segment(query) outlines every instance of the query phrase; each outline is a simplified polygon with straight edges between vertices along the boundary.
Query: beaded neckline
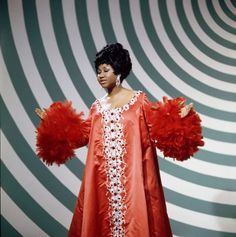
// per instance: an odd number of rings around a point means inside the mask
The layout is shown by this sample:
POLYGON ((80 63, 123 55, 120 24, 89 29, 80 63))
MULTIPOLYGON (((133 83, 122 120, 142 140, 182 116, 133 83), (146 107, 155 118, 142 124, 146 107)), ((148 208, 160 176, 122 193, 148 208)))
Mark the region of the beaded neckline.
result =
POLYGON ((128 102, 123 105, 119 107, 110 108, 103 106, 102 105, 100 101, 102 99, 97 99, 96 102, 99 112, 108 111, 116 111, 121 112, 129 110, 130 106, 131 105, 132 105, 136 102, 138 97, 142 92, 143 91, 135 91, 134 94, 128 102))

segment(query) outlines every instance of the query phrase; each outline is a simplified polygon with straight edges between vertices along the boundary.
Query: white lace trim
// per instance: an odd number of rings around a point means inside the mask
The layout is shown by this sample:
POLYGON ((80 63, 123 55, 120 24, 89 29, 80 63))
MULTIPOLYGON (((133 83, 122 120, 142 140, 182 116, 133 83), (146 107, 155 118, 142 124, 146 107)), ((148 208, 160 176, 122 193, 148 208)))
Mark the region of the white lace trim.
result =
POLYGON ((98 100, 97 103, 97 107, 98 111, 102 114, 103 122, 103 141, 104 157, 106 161, 105 167, 107 178, 106 182, 107 190, 106 194, 108 198, 109 204, 109 212, 111 232, 111 237, 125 237, 125 215, 127 207, 125 203, 126 195, 125 185, 126 179, 125 172, 126 164, 124 160, 124 155, 126 151, 125 145, 126 141, 124 137, 123 127, 121 122, 122 118, 122 112, 129 109, 130 105, 134 104, 138 96, 141 92, 137 91, 130 101, 130 102, 119 108, 107 109, 101 106, 98 100))
POLYGON ((131 105, 132 105, 136 102, 138 97, 141 93, 143 91, 136 91, 132 97, 129 102, 120 107, 114 108, 109 108, 109 104, 105 103, 104 102, 104 98, 99 99, 95 101, 98 110, 101 114, 103 111, 114 110, 112 111, 116 110, 121 113, 124 111, 125 111, 129 110, 130 106, 131 105))

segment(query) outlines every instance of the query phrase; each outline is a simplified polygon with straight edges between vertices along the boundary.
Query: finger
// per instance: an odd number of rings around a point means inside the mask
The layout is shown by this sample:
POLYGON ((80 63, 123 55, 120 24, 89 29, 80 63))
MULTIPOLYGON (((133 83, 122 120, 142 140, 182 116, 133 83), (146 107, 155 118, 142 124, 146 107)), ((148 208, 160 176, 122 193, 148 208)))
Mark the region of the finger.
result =
POLYGON ((179 107, 182 107, 184 105, 185 101, 181 101, 179 104, 179 107))
POLYGON ((41 109, 37 108, 35 110, 36 114, 37 112, 41 111, 41 109))
POLYGON ((35 112, 42 120, 43 118, 45 114, 46 113, 41 110, 42 109, 37 108, 36 107, 35 112))
POLYGON ((168 97, 167 96, 163 96, 163 101, 165 105, 168 101, 168 97))
POLYGON ((193 107, 193 103, 191 103, 188 105, 189 109, 191 109, 193 107))
POLYGON ((191 103, 187 105, 181 109, 180 116, 182 118, 188 115, 188 114, 192 108, 193 107, 193 103, 191 103))
POLYGON ((38 116, 39 115, 41 114, 41 109, 37 108, 36 107, 35 112, 38 116))

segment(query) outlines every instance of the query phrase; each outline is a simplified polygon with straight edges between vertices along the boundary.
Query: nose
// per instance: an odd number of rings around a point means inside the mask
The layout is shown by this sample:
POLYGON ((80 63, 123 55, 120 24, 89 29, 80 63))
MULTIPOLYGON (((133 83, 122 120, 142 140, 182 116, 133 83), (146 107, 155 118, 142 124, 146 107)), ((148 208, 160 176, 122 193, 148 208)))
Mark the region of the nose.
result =
POLYGON ((97 74, 97 77, 100 79, 104 77, 104 74, 101 72, 97 74))

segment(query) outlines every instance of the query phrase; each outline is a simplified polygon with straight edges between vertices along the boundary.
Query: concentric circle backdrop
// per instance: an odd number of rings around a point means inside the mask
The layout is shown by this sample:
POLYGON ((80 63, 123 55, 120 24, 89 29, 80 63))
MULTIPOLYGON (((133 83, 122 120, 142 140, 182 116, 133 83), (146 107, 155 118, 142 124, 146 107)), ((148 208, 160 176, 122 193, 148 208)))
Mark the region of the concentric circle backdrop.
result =
POLYGON ((93 63, 95 53, 108 43, 121 42, 130 52, 133 64, 133 71, 124 84, 128 87, 146 92, 150 100, 160 99, 165 95, 170 97, 183 96, 187 98, 187 102, 193 102, 202 119, 204 138, 206 144, 195 157, 185 162, 178 162, 159 156, 159 161, 168 210, 174 236, 231 237, 236 236, 236 0, 230 0, 74 0, 1 0, 1 129, 1 237, 26 236, 66 236, 68 230, 81 181, 86 157, 86 147, 77 151, 75 158, 63 166, 46 167, 35 155, 35 129, 39 121, 33 110, 37 107, 47 107, 54 101, 67 99, 72 100, 77 110, 87 112, 93 101, 105 93, 97 83, 93 63))

